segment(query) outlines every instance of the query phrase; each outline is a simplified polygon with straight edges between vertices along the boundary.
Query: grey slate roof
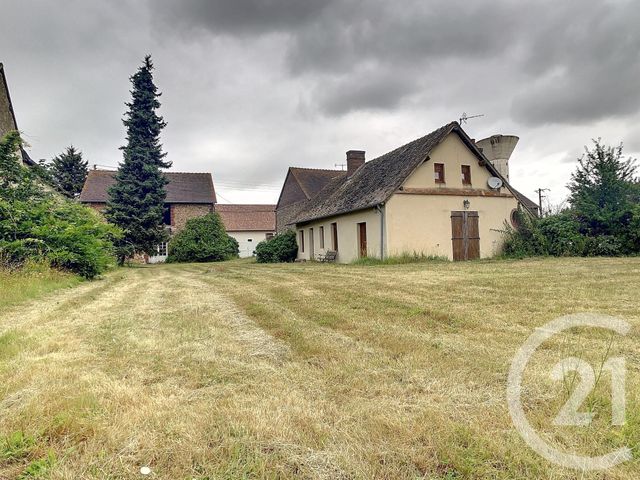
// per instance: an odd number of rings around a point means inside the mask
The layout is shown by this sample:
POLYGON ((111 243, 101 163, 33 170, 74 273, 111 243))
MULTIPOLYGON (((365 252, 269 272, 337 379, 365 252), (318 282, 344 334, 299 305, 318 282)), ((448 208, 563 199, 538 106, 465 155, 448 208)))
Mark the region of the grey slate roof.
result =
MULTIPOLYGON (((166 203, 187 203, 210 204, 216 203, 216 197, 211 173, 199 173, 165 172, 165 176, 169 182, 166 187, 167 196, 166 203)), ((116 171, 90 170, 79 198, 81 203, 106 203, 108 199, 108 188, 115 183, 116 171)))
POLYGON ((427 159, 434 148, 438 145, 452 132, 456 132, 473 153, 483 162, 493 175, 502 178, 505 186, 525 207, 529 208, 521 199, 534 203, 513 189, 491 164, 464 131, 457 122, 452 122, 424 136, 364 164, 350 177, 341 176, 333 179, 314 197, 308 200, 295 218, 294 223, 301 223, 374 207, 387 201, 411 173, 427 159))
POLYGON ((338 170, 318 169, 295 167, 291 167, 290 170, 293 176, 295 177, 307 198, 312 198, 326 186, 328 182, 337 177, 346 175, 345 171, 338 170))

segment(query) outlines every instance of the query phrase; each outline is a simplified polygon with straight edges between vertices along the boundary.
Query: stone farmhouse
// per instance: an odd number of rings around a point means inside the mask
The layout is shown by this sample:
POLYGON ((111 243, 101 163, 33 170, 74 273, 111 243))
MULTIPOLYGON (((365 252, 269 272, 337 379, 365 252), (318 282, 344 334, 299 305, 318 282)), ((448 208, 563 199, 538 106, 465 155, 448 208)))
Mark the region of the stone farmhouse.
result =
MULTIPOLYGON (((275 231, 275 205, 218 205, 211 173, 164 172, 168 182, 166 189, 166 206, 164 222, 171 235, 185 228, 187 220, 218 211, 229 235, 233 237, 239 242, 241 257, 252 257, 256 244, 273 235, 275 231)), ((108 199, 108 190, 115 182, 116 171, 99 170, 90 170, 78 201, 103 212, 108 199)), ((150 263, 165 261, 167 254, 167 244, 163 243, 157 247, 157 255, 147 258, 150 263)))
MULTIPOLYGON (((213 212, 216 201, 216 196, 212 178, 210 173, 199 173, 165 172, 168 183, 166 187, 166 206, 164 218, 164 222, 171 235, 183 229, 189 219, 205 215, 213 212)), ((108 189, 115 184, 115 171, 100 170, 94 169, 89 172, 79 198, 80 202, 102 212, 106 207, 108 196, 108 189)), ((157 255, 153 256, 148 259, 150 263, 165 261, 167 254, 167 244, 163 243, 157 247, 157 255)))
POLYGON ((537 216, 537 205, 513 188, 508 181, 508 160, 517 142, 518 137, 498 135, 476 142, 468 136, 457 122, 452 122, 424 136, 366 163, 364 150, 347 151, 347 170, 343 172, 289 168, 276 210, 278 230, 293 228, 297 233, 300 260, 311 260, 335 250, 337 262, 347 263, 364 256, 382 258, 406 253, 443 256, 453 260, 462 260, 490 257, 500 253, 505 222, 516 222, 515 212, 519 209, 537 216))

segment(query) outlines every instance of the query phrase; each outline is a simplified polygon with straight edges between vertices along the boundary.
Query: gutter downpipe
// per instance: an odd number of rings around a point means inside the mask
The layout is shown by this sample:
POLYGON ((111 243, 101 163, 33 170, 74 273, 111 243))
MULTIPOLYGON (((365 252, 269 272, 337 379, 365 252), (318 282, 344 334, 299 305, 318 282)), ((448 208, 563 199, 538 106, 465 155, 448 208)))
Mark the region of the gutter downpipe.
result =
POLYGON ((381 203, 375 206, 376 209, 380 215, 380 259, 384 261, 385 255, 385 234, 386 226, 385 204, 381 203))

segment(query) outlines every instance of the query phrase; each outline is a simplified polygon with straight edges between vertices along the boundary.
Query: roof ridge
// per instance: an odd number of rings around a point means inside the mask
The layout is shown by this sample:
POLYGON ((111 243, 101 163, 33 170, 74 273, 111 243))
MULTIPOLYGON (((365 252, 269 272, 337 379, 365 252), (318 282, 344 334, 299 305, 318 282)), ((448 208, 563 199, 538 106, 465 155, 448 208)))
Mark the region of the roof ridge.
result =
MULTIPOLYGON (((163 174, 180 174, 201 175, 212 175, 211 172, 192 172, 170 171, 162 171, 163 174)), ((90 169, 89 172, 96 172, 113 173, 117 173, 118 170, 96 169, 90 169)))
POLYGON ((249 204, 231 203, 228 203, 224 204, 220 204, 218 205, 227 206, 275 206, 275 204, 261 204, 255 203, 249 204))
POLYGON ((291 168, 289 169, 304 170, 318 171, 331 172, 343 172, 347 172, 343 170, 331 169, 316 168, 308 167, 297 167, 293 166, 288 168, 291 168))
POLYGON ((337 177, 323 188, 315 197, 309 200, 306 207, 293 219, 297 223, 304 222, 370 207, 380 203, 384 203, 392 193, 428 156, 435 147, 448 135, 456 129, 461 129, 458 123, 454 121, 440 127, 425 135, 404 144, 366 163, 345 180, 341 177, 337 177))

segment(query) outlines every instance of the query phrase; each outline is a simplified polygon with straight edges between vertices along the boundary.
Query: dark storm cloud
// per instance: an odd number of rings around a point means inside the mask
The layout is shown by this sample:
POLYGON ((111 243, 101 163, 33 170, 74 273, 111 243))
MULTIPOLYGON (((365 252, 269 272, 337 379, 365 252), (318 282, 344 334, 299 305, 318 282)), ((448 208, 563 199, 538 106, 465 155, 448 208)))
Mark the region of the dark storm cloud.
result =
POLYGON ((614 145, 623 140, 629 154, 638 155, 640 52, 640 2, 633 0, 473 0, 430 1, 426 0, 94 0, 25 0, 5 3, 0 19, 0 61, 4 61, 19 123, 36 158, 51 157, 72 142, 83 150, 91 163, 114 165, 120 160, 125 131, 121 122, 130 88, 128 80, 146 53, 153 53, 157 85, 163 93, 161 113, 168 122, 162 140, 176 170, 211 171, 222 196, 234 191, 233 185, 254 189, 235 198, 251 201, 273 201, 278 197, 262 190, 275 191, 288 165, 332 168, 349 148, 364 148, 370 159, 460 116, 461 112, 486 114, 466 126, 476 138, 500 132, 517 134, 521 137, 513 167, 531 193, 534 187, 564 185, 570 165, 562 160, 579 156, 588 139, 601 136, 614 145))
POLYGON ((640 105, 640 91, 637 87, 637 81, 640 77, 640 30, 634 27, 640 20, 640 5, 636 2, 558 2, 548 20, 532 28, 530 40, 521 65, 529 81, 514 99, 512 111, 514 118, 528 125, 551 123, 584 124, 594 120, 636 113, 640 105))
POLYGON ((640 28, 640 8, 635 1, 606 2, 591 0, 526 2, 503 0, 428 2, 420 1, 342 0, 302 2, 293 0, 189 1, 176 3, 165 0, 156 9, 156 17, 165 28, 181 30, 198 28, 210 35, 263 35, 277 32, 286 36, 285 59, 291 75, 309 77, 319 95, 313 103, 325 114, 340 115, 352 111, 395 107, 406 97, 419 91, 422 83, 402 77, 408 75, 429 75, 444 62, 458 62, 458 74, 468 77, 468 89, 474 89, 474 77, 492 74, 483 68, 490 62, 503 61, 512 63, 512 70, 507 77, 495 78, 513 98, 511 113, 516 120, 527 125, 554 123, 580 123, 636 112, 640 106, 640 97, 633 83, 640 73, 640 28), (360 73, 366 65, 369 76, 363 80, 360 73))
POLYGON ((411 77, 403 77, 388 73, 384 73, 376 71, 373 75, 365 71, 337 80, 321 82, 315 91, 314 98, 323 113, 330 115, 341 115, 351 111, 366 110, 390 110, 396 107, 404 97, 417 88, 415 80, 411 77))
POLYGON ((312 20, 334 1, 332 0, 191 0, 178 1, 170 0, 158 0, 153 3, 153 9, 156 14, 156 18, 166 27, 191 28, 202 28, 217 33, 229 33, 233 35, 244 34, 259 34, 290 29, 294 26, 300 26, 312 20))

